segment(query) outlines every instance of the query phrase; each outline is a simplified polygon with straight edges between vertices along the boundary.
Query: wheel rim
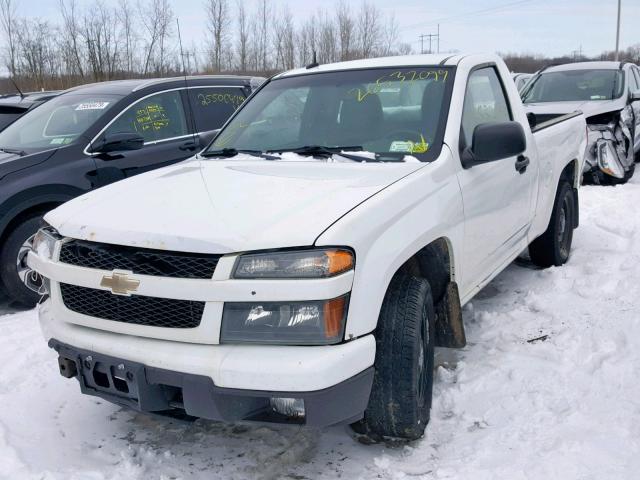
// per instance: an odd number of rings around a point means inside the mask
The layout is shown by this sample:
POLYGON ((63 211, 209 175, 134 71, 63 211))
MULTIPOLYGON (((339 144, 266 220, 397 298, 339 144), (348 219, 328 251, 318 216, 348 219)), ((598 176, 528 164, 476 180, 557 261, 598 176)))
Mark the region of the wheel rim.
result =
POLYGON ((570 198, 565 195, 560 213, 557 235, 557 240, 559 247, 560 254, 563 258, 567 258, 569 253, 571 228, 570 225, 570 219, 569 215, 571 211, 570 198))
POLYGON ((18 254, 16 262, 17 272, 19 278, 24 283, 26 287, 35 292, 39 292, 43 284, 43 278, 36 272, 27 265, 27 258, 29 251, 31 251, 35 234, 27 238, 20 248, 18 254))

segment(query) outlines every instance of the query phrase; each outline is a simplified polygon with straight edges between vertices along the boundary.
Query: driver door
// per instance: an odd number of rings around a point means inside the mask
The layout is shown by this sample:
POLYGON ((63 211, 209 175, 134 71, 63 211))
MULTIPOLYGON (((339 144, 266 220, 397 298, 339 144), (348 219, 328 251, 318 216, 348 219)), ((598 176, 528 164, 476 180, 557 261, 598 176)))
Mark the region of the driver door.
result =
MULTIPOLYGON (((525 237, 530 218, 534 169, 531 165, 522 172, 516 171, 515 164, 519 157, 528 156, 526 151, 521 155, 461 169, 458 175, 464 204, 465 226, 463 275, 466 292, 479 285, 507 260, 525 237)), ((481 124, 491 122, 507 122, 513 120, 507 96, 494 66, 478 69, 470 74, 465 96, 460 137, 460 152, 471 144, 475 128, 481 124)))
POLYGON ((129 106, 112 121, 99 138, 115 133, 132 132, 140 135, 145 139, 142 149, 121 152, 101 153, 94 156, 97 169, 97 179, 99 186, 178 162, 192 156, 198 147, 192 136, 185 112, 183 100, 180 90, 172 90, 150 95, 129 106))

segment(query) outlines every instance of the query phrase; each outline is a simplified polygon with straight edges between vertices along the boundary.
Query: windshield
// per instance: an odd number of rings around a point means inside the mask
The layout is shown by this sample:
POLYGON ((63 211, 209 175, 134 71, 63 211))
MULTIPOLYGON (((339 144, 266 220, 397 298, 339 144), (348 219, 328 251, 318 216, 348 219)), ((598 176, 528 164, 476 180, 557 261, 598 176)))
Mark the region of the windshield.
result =
POLYGON ((618 98, 622 95, 624 84, 621 70, 570 70, 566 71, 544 73, 540 75, 531 82, 523 93, 523 103, 575 101, 588 101, 609 100, 618 98))
POLYGON ((121 97, 114 95, 65 94, 55 98, 39 106, 28 112, 0 133, 0 149, 10 149, 31 152, 66 145, 72 143, 96 121, 110 109, 121 97))
MULTIPOLYGON (((425 161, 435 157, 440 150, 453 76, 452 70, 440 67, 416 67, 344 71, 285 77, 272 81, 256 94, 223 129, 203 156, 213 156, 222 150, 264 152, 296 151, 309 154, 318 153, 318 147, 349 152, 366 151, 383 160, 401 159, 408 154, 425 161)), ((364 158, 352 154, 353 159, 364 158)))

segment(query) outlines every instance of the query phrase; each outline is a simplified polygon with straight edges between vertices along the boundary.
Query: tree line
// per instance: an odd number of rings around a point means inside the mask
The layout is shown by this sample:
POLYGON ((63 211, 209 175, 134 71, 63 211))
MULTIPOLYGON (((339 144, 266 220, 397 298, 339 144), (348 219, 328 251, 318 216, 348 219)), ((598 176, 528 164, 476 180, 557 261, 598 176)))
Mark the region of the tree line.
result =
MULTIPOLYGON (((120 0, 115 1, 99 0, 58 0, 58 19, 45 19, 17 14, 20 0, 0 0, 0 57, 10 78, 24 91, 62 89, 83 83, 119 79, 205 73, 229 73, 265 75, 305 65, 311 62, 314 50, 320 63, 412 53, 411 45, 400 41, 399 28, 394 15, 386 15, 369 0, 358 3, 346 0, 335 0, 306 18, 295 21, 288 4, 265 0, 202 0, 203 31, 201 40, 180 46, 178 34, 177 14, 167 0, 120 0)), ((501 54, 513 72, 534 72, 546 65, 596 59, 614 59, 614 52, 605 52, 594 58, 588 58, 575 54, 552 58, 542 55, 507 53, 501 54)), ((620 59, 640 63, 640 43, 621 52, 620 59)), ((10 79, 0 79, 0 91, 15 92, 15 87, 10 79)))
MULTIPOLYGON (((205 24, 202 41, 180 47, 177 17, 168 0, 139 0, 135 3, 125 0, 109 4, 104 0, 94 0, 80 4, 74 0, 59 0, 59 19, 51 20, 18 15, 19 0, 0 0, 0 32, 2 36, 2 56, 6 69, 22 90, 61 89, 84 83, 117 79, 179 75, 183 73, 245 73, 265 75, 311 63, 314 50, 320 63, 411 53, 411 46, 399 41, 398 25, 393 15, 385 15, 374 5, 366 0, 356 6, 345 0, 339 0, 328 8, 319 10, 301 22, 294 22, 293 15, 287 4, 277 5, 267 0, 203 0, 202 11, 205 24)), ((13 88, 7 79, 0 87, 5 92, 13 88)))
MULTIPOLYGON (((585 56, 576 51, 569 55, 553 57, 542 55, 511 53, 500 53, 501 56, 505 61, 512 72, 534 73, 545 66, 551 65, 571 63, 583 61, 613 61, 615 58, 615 51, 604 51, 600 55, 592 56, 585 56)), ((624 61, 640 64, 640 43, 628 47, 620 51, 618 59, 624 61)))

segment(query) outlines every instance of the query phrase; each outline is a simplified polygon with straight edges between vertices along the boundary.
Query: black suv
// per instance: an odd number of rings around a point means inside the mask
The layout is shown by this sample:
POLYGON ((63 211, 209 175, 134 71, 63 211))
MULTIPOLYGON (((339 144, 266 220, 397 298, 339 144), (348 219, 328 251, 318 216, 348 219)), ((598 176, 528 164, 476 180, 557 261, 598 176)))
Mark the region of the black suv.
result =
POLYGON ((11 299, 26 306, 33 306, 40 296, 30 289, 37 289, 39 280, 25 263, 31 240, 46 212, 79 195, 121 179, 184 160, 203 148, 237 108, 264 79, 253 77, 220 76, 198 76, 200 77, 114 81, 76 87, 65 92, 25 114, 0 133, 0 282, 11 299))

